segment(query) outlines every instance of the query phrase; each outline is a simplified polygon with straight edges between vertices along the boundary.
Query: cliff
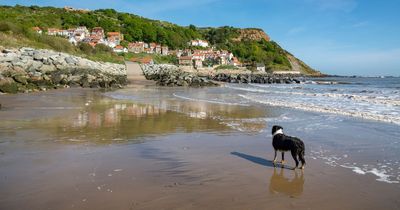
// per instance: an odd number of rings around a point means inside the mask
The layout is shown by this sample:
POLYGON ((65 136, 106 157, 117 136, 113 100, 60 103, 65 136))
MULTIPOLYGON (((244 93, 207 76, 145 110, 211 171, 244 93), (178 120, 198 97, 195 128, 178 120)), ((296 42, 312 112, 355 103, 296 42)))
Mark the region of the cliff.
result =
POLYGON ((239 36, 235 38, 232 38, 232 40, 238 42, 246 40, 262 41, 260 40, 270 41, 270 37, 261 29, 251 28, 247 28, 249 29, 239 29, 239 36))

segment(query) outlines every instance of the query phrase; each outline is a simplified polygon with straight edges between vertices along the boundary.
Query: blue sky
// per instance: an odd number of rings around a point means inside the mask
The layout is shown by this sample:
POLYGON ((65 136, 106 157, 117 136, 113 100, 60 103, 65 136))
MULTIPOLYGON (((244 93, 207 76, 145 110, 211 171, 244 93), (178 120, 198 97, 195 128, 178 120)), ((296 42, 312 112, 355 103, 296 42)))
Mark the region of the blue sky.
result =
POLYGON ((0 4, 15 5, 15 4, 28 5, 53 6, 62 7, 67 5, 79 8, 95 9, 100 8, 113 8, 119 11, 133 13, 149 18, 169 21, 181 25, 193 24, 197 26, 219 26, 228 25, 238 27, 256 27, 261 28, 283 47, 314 68, 326 73, 345 75, 391 75, 400 76, 400 0, 394 0, 272 0, 234 0, 113 0, 82 0, 78 1, 56 0, 0 0, 0 4))

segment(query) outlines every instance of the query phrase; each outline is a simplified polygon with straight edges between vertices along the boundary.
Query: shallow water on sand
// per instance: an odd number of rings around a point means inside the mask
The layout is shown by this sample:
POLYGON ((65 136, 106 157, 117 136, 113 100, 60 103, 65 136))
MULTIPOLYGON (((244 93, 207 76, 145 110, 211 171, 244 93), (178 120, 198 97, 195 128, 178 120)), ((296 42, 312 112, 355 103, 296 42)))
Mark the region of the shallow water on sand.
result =
MULTIPOLYGON (((0 209, 116 209, 317 209, 396 209, 400 208, 399 159, 400 136, 397 125, 362 120, 330 114, 322 114, 239 102, 232 97, 235 90, 224 88, 206 88, 198 89, 143 87, 104 93, 92 90, 74 89, 48 92, 26 95, 0 96, 3 107, 0 113, 0 209), (304 171, 273 167, 270 129, 273 124, 281 124, 288 135, 295 135, 305 140, 307 166, 304 171)), ((294 165, 291 156, 286 154, 287 166, 294 165)))

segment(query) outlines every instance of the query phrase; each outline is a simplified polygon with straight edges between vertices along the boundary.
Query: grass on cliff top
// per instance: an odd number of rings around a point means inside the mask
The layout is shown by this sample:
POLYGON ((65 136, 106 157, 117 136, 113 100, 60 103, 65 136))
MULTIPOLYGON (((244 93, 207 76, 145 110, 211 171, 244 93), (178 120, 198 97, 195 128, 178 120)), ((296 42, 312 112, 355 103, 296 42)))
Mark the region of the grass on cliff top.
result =
POLYGON ((11 48, 30 47, 40 49, 47 49, 70 54, 96 61, 108 62, 117 63, 124 63, 124 58, 120 56, 113 52, 111 48, 103 45, 98 45, 94 48, 87 44, 83 43, 75 46, 69 43, 67 39, 60 37, 44 35, 38 34, 29 28, 12 23, 8 22, 0 21, 0 46, 7 48, 11 48))

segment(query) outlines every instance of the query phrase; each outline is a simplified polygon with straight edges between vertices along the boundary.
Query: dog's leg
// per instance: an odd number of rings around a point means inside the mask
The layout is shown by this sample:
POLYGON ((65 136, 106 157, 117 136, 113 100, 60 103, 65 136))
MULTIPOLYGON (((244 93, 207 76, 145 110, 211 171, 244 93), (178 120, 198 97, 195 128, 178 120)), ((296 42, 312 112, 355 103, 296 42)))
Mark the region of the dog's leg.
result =
POLYGON ((301 160, 302 166, 299 168, 304 169, 306 163, 305 160, 304 155, 304 151, 303 151, 301 152, 300 152, 299 156, 300 162, 301 160))
POLYGON ((273 162, 274 167, 276 162, 277 156, 277 150, 275 150, 275 152, 273 162))
POLYGON ((284 152, 281 152, 282 154, 281 153, 282 157, 281 164, 283 165, 285 163, 284 156, 284 152))
POLYGON ((294 168, 293 169, 293 170, 297 168, 299 163, 299 162, 297 158, 297 152, 293 150, 292 149, 291 153, 294 160, 296 164, 294 168))

